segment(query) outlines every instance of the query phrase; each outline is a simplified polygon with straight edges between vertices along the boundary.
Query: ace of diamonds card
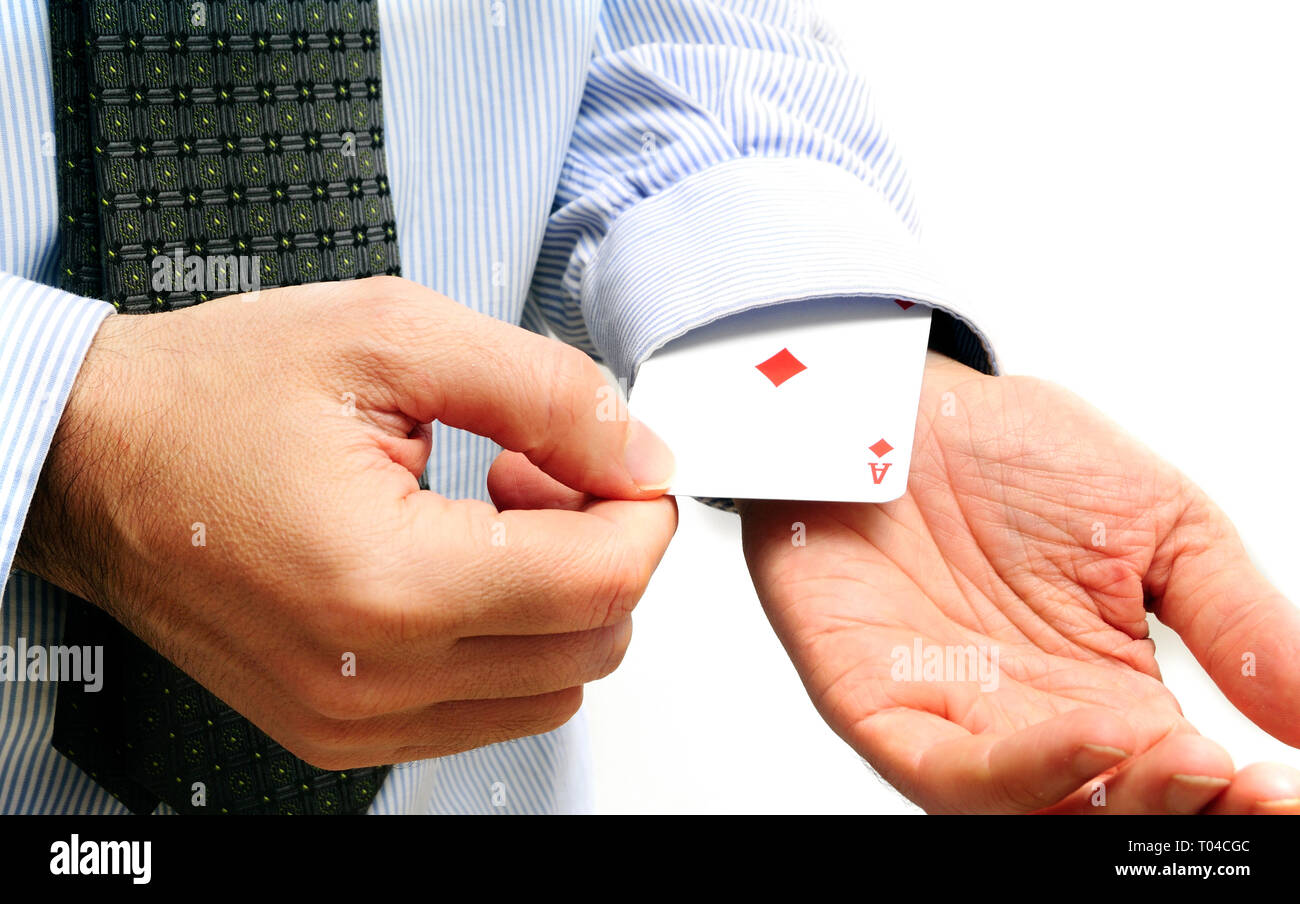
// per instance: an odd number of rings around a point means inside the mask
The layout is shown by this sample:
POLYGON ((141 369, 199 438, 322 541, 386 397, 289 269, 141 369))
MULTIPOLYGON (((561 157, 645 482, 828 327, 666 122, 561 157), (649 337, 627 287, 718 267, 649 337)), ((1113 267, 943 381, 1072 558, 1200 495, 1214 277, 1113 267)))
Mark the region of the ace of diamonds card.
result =
POLYGON ((898 498, 905 492, 931 317, 930 307, 891 298, 838 298, 778 304, 719 319, 663 346, 641 365, 629 398, 629 409, 664 439, 676 456, 677 470, 670 493, 690 496, 859 502, 883 502, 898 498))

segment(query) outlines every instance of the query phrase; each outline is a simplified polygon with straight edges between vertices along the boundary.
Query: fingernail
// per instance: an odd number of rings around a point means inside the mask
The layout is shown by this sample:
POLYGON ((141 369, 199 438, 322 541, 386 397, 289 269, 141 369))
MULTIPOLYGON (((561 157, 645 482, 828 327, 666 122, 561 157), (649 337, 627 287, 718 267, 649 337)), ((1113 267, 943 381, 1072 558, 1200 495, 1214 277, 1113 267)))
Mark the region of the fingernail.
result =
POLYGON ((629 421, 627 441, 624 454, 625 467, 640 490, 663 490, 669 487, 675 472, 675 458, 667 446, 656 434, 640 421, 633 417, 629 421))
POLYGON ((1220 791, 1230 784, 1230 779, 1203 775, 1173 774, 1165 795, 1167 808, 1175 813, 1184 814, 1196 813, 1220 791))
POLYGON ((1074 756, 1074 765, 1078 773, 1094 776, 1117 764, 1130 756, 1128 752, 1112 746, 1092 744, 1084 744, 1074 756))
POLYGON ((1275 815, 1300 813, 1300 798, 1288 798, 1262 801, 1257 801, 1254 805, 1255 812, 1267 815, 1275 815))

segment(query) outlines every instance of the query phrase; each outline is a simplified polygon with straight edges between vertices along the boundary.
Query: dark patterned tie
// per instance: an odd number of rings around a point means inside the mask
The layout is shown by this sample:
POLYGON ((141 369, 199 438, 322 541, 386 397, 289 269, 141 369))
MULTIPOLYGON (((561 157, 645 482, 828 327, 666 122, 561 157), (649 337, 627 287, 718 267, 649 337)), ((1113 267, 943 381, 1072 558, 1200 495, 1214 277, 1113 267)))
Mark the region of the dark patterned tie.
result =
MULTIPOLYGON (((242 290, 398 272, 399 260, 383 152, 377 12, 373 0, 49 0, 59 147, 62 287, 82 295, 105 298, 129 314, 171 310, 242 290)), ((328 772, 299 760, 96 607, 73 599, 66 617, 65 645, 104 646, 104 690, 89 694, 78 684, 60 685, 53 744, 134 812, 151 812, 161 799, 182 813, 358 813, 369 807, 389 767, 328 772)))

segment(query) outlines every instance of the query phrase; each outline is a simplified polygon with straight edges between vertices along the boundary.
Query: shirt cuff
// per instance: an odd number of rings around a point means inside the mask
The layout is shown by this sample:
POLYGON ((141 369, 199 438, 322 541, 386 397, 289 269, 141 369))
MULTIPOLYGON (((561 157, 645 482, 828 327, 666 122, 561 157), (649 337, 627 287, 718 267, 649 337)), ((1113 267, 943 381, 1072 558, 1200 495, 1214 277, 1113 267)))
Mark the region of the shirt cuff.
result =
POLYGON ((74 380, 99 325, 114 308, 109 304, 0 272, 0 476, 0 577, 8 576, 22 527, 43 465, 74 380))
POLYGON ((967 311, 951 302, 923 259, 918 243, 878 188, 834 164, 808 158, 741 157, 709 168, 638 204, 615 220, 582 280, 582 310, 595 348, 618 377, 632 382, 639 364, 664 343, 721 317, 770 304, 835 296, 885 296, 934 306, 938 348, 989 374, 998 372, 991 344, 967 311))

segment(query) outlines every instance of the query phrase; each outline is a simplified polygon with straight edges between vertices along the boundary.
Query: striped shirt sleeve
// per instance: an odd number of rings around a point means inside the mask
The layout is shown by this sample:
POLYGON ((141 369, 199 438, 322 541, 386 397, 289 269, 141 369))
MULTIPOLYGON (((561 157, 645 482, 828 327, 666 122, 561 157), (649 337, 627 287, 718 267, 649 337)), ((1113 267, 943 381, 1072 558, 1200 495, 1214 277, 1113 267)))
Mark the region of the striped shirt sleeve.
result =
POLYGON ((112 305, 0 272, 0 577, 9 574, 18 540, 49 447, 80 365, 101 321, 113 311, 112 305))
POLYGON ((756 306, 830 296, 888 296, 931 304, 943 344, 979 370, 996 370, 989 343, 967 315, 949 302, 926 265, 918 244, 919 225, 906 171, 876 117, 869 89, 808 3, 789 0, 607 0, 603 7, 587 83, 540 254, 529 300, 559 338, 586 349, 626 380, 658 346, 708 322, 756 306))

